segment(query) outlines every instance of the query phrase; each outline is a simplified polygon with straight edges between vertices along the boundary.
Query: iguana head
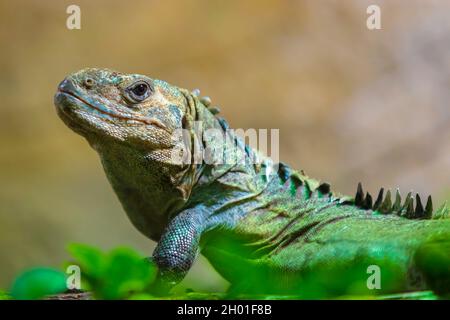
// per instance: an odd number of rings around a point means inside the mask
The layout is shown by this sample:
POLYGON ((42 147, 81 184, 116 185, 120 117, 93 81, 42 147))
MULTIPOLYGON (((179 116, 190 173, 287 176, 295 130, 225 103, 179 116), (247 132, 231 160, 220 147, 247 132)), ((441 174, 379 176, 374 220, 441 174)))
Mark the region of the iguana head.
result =
POLYGON ((106 69, 89 68, 74 73, 66 77, 59 85, 55 98, 58 114, 68 126, 94 144, 104 138, 141 146, 160 148, 169 147, 171 143, 171 135, 175 129, 182 127, 183 118, 187 111, 186 99, 180 89, 163 81, 152 79, 146 76, 135 74, 124 74, 106 69))

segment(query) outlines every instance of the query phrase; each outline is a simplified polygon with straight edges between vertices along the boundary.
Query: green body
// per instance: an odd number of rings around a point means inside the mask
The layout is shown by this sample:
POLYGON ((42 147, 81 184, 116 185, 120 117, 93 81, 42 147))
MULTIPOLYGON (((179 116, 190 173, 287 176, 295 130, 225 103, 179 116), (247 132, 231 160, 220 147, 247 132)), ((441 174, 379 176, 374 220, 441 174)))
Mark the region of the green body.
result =
POLYGON ((69 127, 85 137, 99 154, 108 177, 126 212, 137 229, 158 243, 152 259, 159 265, 159 290, 165 290, 182 279, 200 252, 206 256, 219 273, 231 282, 231 292, 292 294, 306 298, 353 294, 371 294, 414 290, 431 289, 444 294, 450 290, 450 222, 446 206, 433 212, 430 197, 424 207, 418 195, 415 201, 409 194, 403 203, 398 192, 393 202, 390 194, 381 192, 375 201, 359 187, 355 198, 343 197, 332 192, 328 184, 316 181, 282 163, 276 164, 245 145, 209 107, 209 100, 161 81, 138 75, 127 75, 104 69, 85 69, 66 78, 60 85, 55 101, 59 115, 69 127), (209 128, 221 133, 225 139, 203 134, 209 128), (174 154, 187 154, 187 162, 174 159, 174 154), (204 157, 197 162, 193 150, 200 150, 204 157), (184 129, 184 135, 176 135, 179 129, 184 129))

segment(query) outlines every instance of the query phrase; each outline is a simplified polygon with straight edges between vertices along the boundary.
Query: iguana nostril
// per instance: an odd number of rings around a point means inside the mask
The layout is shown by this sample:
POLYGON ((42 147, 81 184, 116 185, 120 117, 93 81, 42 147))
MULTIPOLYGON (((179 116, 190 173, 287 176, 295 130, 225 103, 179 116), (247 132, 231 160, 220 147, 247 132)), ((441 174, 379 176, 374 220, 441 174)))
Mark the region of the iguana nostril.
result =
POLYGON ((90 88, 94 85, 95 81, 91 78, 86 78, 84 81, 84 86, 89 89, 90 88))

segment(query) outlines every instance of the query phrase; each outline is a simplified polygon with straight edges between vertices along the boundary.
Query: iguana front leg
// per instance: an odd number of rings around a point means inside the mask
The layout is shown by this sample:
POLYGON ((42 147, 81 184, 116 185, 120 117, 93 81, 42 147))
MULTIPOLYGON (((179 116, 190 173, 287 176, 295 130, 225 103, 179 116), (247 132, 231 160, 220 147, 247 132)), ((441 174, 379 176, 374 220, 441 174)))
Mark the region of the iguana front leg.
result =
POLYGON ((199 251, 199 244, 202 232, 205 230, 207 223, 207 215, 204 208, 196 207, 183 211, 179 214, 170 222, 155 248, 152 259, 157 265, 159 269, 158 276, 154 287, 157 293, 165 293, 173 286, 183 279, 192 265, 199 251))

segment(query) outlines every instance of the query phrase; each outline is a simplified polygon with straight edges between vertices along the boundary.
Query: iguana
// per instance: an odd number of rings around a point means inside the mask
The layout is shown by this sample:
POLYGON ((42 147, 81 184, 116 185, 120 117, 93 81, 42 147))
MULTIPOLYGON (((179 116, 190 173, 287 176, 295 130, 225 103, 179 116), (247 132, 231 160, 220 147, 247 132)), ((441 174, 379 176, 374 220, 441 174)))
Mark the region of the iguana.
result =
POLYGON ((420 196, 407 195, 403 202, 398 189, 393 200, 390 191, 381 190, 376 198, 364 193, 360 184, 354 197, 342 196, 332 191, 330 185, 310 178, 302 171, 295 171, 284 163, 275 163, 248 146, 228 126, 227 122, 217 115, 218 109, 212 107, 209 98, 143 75, 121 73, 106 69, 88 68, 69 75, 59 84, 55 99, 57 113, 67 126, 84 137, 98 153, 109 181, 134 226, 147 237, 158 242, 152 258, 159 268, 158 291, 164 292, 183 279, 200 251, 220 274, 231 283, 230 292, 286 294, 309 298, 354 294, 367 294, 430 289, 445 295, 450 291, 450 227, 449 210, 445 205, 433 212, 431 197, 423 204, 420 196), (198 134, 199 125, 203 133, 210 129, 223 136, 198 134), (203 157, 194 159, 200 153, 203 157))

